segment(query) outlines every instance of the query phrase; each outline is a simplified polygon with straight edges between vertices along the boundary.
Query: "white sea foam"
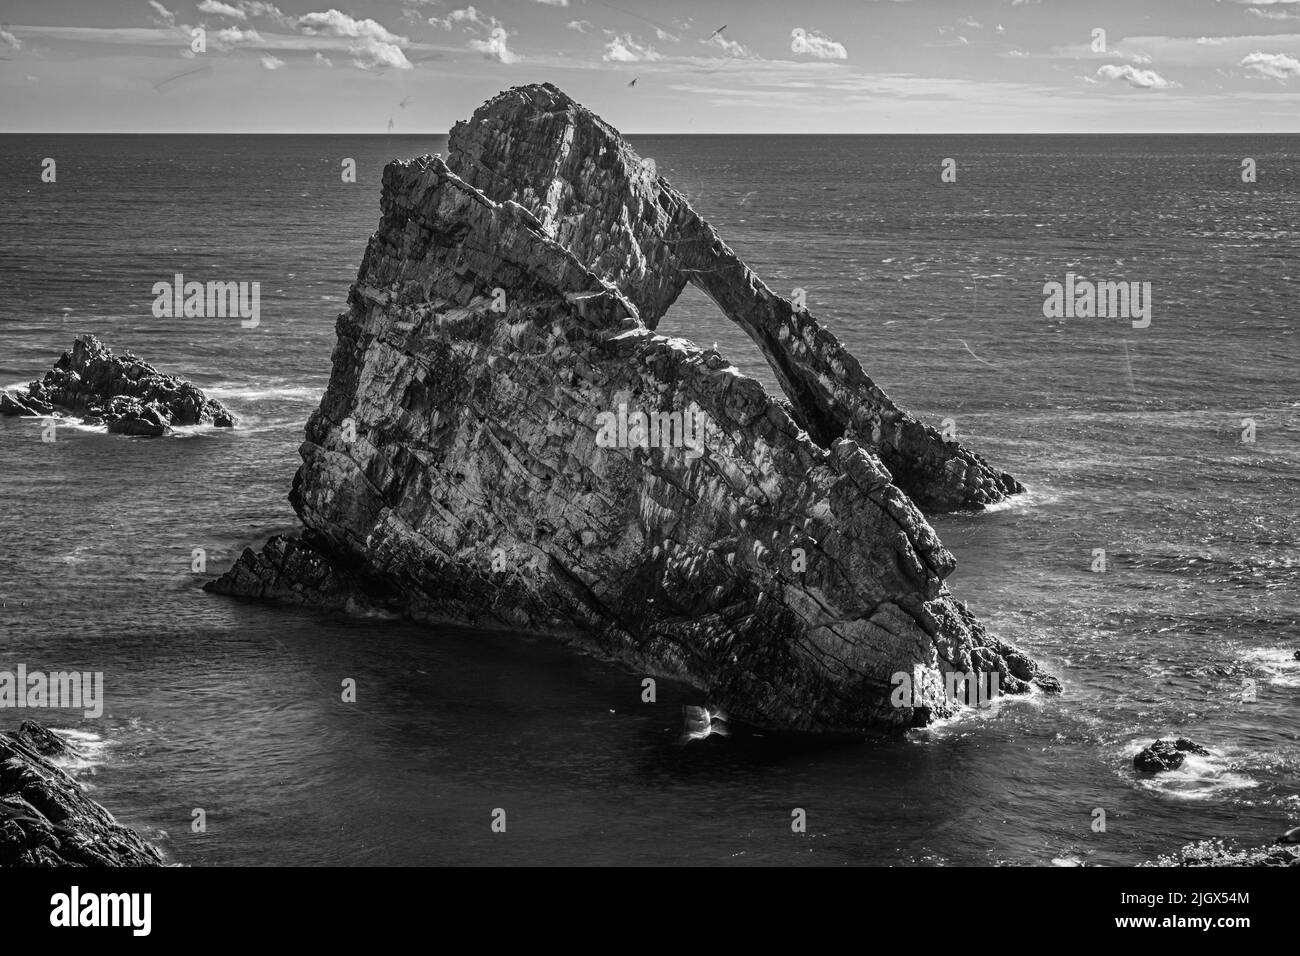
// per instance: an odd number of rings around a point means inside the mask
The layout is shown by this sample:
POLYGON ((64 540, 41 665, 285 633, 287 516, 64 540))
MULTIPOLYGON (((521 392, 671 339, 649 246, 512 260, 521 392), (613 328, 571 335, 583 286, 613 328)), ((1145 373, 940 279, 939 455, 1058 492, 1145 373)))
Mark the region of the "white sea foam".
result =
POLYGON ((241 399, 253 401, 269 399, 284 399, 308 401, 318 400, 324 392, 324 387, 292 386, 268 387, 227 383, 226 384, 204 388, 205 393, 211 397, 241 399))
MULTIPOLYGON (((1137 786, 1141 789, 1177 800, 1200 801, 1219 798, 1225 793, 1258 787, 1259 781, 1233 768, 1231 763, 1223 753, 1212 750, 1208 757, 1188 753, 1181 766, 1176 769, 1149 774, 1133 771, 1132 758, 1152 742, 1153 737, 1147 736, 1127 743, 1122 752, 1127 773, 1137 773, 1137 786)), ((1166 734, 1161 737, 1177 737, 1177 734, 1166 734)))
POLYGON ((107 752, 110 742, 97 733, 81 730, 50 727, 50 730, 68 743, 70 747, 77 751, 77 755, 69 755, 53 758, 52 762, 57 766, 75 776, 78 772, 94 768, 104 763, 107 758, 107 752))
POLYGON ((1294 659, 1294 650, 1286 647, 1254 648, 1241 655, 1243 660, 1258 667, 1264 674, 1268 684, 1284 687, 1300 687, 1300 661, 1294 659))

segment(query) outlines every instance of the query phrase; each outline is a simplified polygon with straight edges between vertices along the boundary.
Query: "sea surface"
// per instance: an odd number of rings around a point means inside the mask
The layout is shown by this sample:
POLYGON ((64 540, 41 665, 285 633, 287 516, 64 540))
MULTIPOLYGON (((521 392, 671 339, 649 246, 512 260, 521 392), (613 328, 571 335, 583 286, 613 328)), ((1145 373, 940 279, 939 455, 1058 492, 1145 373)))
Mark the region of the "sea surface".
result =
MULTIPOLYGON (((0 135, 0 387, 38 379, 83 331, 197 383, 240 416, 235 431, 194 428, 154 441, 64 426, 48 444, 37 421, 0 418, 0 669, 103 671, 107 706, 98 720, 74 711, 0 710, 3 730, 30 716, 75 734, 87 757, 71 769, 120 820, 138 828, 178 864, 628 864, 1121 865, 1142 862, 1201 838, 1258 846, 1300 821, 1300 342, 1300 136, 630 137, 777 292, 795 288, 897 402, 1024 480, 1030 492, 1006 508, 932 521, 959 564, 949 583, 995 633, 1018 643, 1064 681, 1062 696, 1013 699, 900 739, 804 749, 747 733, 683 742, 683 707, 703 703, 699 692, 660 684, 657 703, 641 703, 640 677, 531 635, 426 626, 230 600, 200 590, 247 548, 298 525, 287 499, 305 423, 327 383, 335 322, 377 219, 383 163, 446 148, 445 136, 164 136, 0 135), (261 282, 261 325, 244 330, 236 319, 154 318, 151 286, 180 272, 188 279, 261 282), (1044 318, 1044 284, 1067 277, 1152 283, 1150 327, 1119 318, 1044 318), (1137 748, 1168 734, 1192 737, 1213 751, 1172 773, 1142 779, 1130 766, 1137 748), (791 832, 793 809, 806 810, 807 834, 791 832), (41 182, 43 158, 56 159, 56 182, 41 182), (1245 157, 1256 160, 1257 183, 1241 182, 1245 157), (941 182, 943 159, 956 160, 956 182, 941 182), (357 182, 341 179, 343 159, 356 159, 357 182), (356 703, 340 700, 347 678, 357 681, 356 703), (495 809, 506 810, 506 833, 490 829, 495 809)), ((659 329, 712 346, 776 389, 755 347, 701 295, 687 290, 659 329)))

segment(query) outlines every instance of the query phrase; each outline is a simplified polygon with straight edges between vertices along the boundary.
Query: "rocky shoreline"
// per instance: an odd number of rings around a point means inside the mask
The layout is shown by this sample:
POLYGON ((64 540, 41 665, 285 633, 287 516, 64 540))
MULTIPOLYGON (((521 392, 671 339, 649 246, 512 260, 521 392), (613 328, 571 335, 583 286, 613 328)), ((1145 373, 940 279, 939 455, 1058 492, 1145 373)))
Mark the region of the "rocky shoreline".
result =
POLYGON ((45 377, 14 393, 0 392, 0 415, 32 417, 72 416, 88 425, 103 425, 109 433, 146 437, 161 437, 172 433, 172 426, 208 424, 217 427, 234 427, 236 418, 220 402, 206 397, 198 387, 174 376, 166 375, 129 352, 116 356, 92 334, 77 337, 70 351, 65 351, 45 377))
POLYGON ((91 799, 79 783, 53 762, 58 759, 79 757, 74 747, 35 721, 24 721, 17 732, 0 733, 0 866, 39 867, 143 867, 164 865, 161 854, 134 830, 117 822, 107 810, 91 799))

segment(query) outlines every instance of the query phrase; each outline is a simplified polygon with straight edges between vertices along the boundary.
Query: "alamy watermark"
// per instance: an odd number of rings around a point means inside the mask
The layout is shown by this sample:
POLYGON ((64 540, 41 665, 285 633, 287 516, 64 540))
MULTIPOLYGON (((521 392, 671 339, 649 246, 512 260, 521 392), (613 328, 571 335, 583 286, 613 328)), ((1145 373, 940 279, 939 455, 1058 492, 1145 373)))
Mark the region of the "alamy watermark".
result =
POLYGON ((1152 282, 1103 281, 1097 282, 1078 278, 1072 273, 1067 273, 1065 282, 1048 281, 1043 287, 1044 296, 1043 315, 1048 318, 1129 318, 1133 328, 1144 329, 1150 326, 1152 310, 1152 282))
POLYGON ((596 438, 597 446, 604 448, 629 448, 633 447, 670 449, 683 448, 688 459, 699 458, 704 452, 708 421, 707 416, 693 401, 684 411, 629 411, 625 403, 619 404, 617 413, 608 411, 597 414, 598 432, 596 438))
POLYGON ((256 328, 260 321, 260 281, 223 282, 210 280, 206 284, 196 281, 185 282, 183 274, 174 275, 174 283, 163 280, 155 283, 151 291, 155 298, 151 311, 155 318, 192 317, 222 318, 239 316, 243 328, 256 328))
POLYGON ((103 714, 104 693, 104 672, 57 671, 49 674, 39 671, 28 671, 25 664, 18 664, 15 671, 0 671, 0 708, 80 708, 87 719, 99 718, 103 714))
MULTIPOLYGON (((988 706, 1000 695, 999 672, 993 671, 982 673, 978 671, 964 672, 954 671, 943 673, 944 686, 950 700, 972 706, 988 706)), ((901 671, 893 674, 890 681, 894 688, 891 694, 891 705, 896 708, 916 706, 913 692, 914 682, 913 674, 901 671)))

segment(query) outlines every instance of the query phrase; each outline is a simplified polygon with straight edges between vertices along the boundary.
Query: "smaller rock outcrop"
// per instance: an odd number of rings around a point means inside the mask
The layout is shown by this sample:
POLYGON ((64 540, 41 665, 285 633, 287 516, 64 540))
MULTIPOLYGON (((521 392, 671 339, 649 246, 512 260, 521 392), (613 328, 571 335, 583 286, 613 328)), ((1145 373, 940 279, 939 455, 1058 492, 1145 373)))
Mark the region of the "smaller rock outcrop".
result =
POLYGON ((1188 753, 1204 756, 1208 756, 1210 752, 1204 747, 1186 738, 1159 739, 1135 755, 1133 762, 1136 770, 1151 773, 1177 769, 1185 760, 1188 753))
POLYGON ((34 721, 24 721, 17 732, 0 733, 0 866, 142 867, 163 865, 161 854, 132 829, 118 823, 107 810, 88 797, 82 786, 52 761, 61 757, 77 757, 77 752, 60 737, 34 721))
POLYGON ((153 437, 169 434, 171 426, 209 424, 219 427, 234 427, 235 416, 218 401, 207 398, 196 385, 162 372, 128 352, 116 357, 94 335, 78 336, 70 351, 65 351, 51 371, 16 394, 0 393, 0 414, 15 416, 45 416, 69 414, 90 425, 105 425, 109 433, 153 437))

